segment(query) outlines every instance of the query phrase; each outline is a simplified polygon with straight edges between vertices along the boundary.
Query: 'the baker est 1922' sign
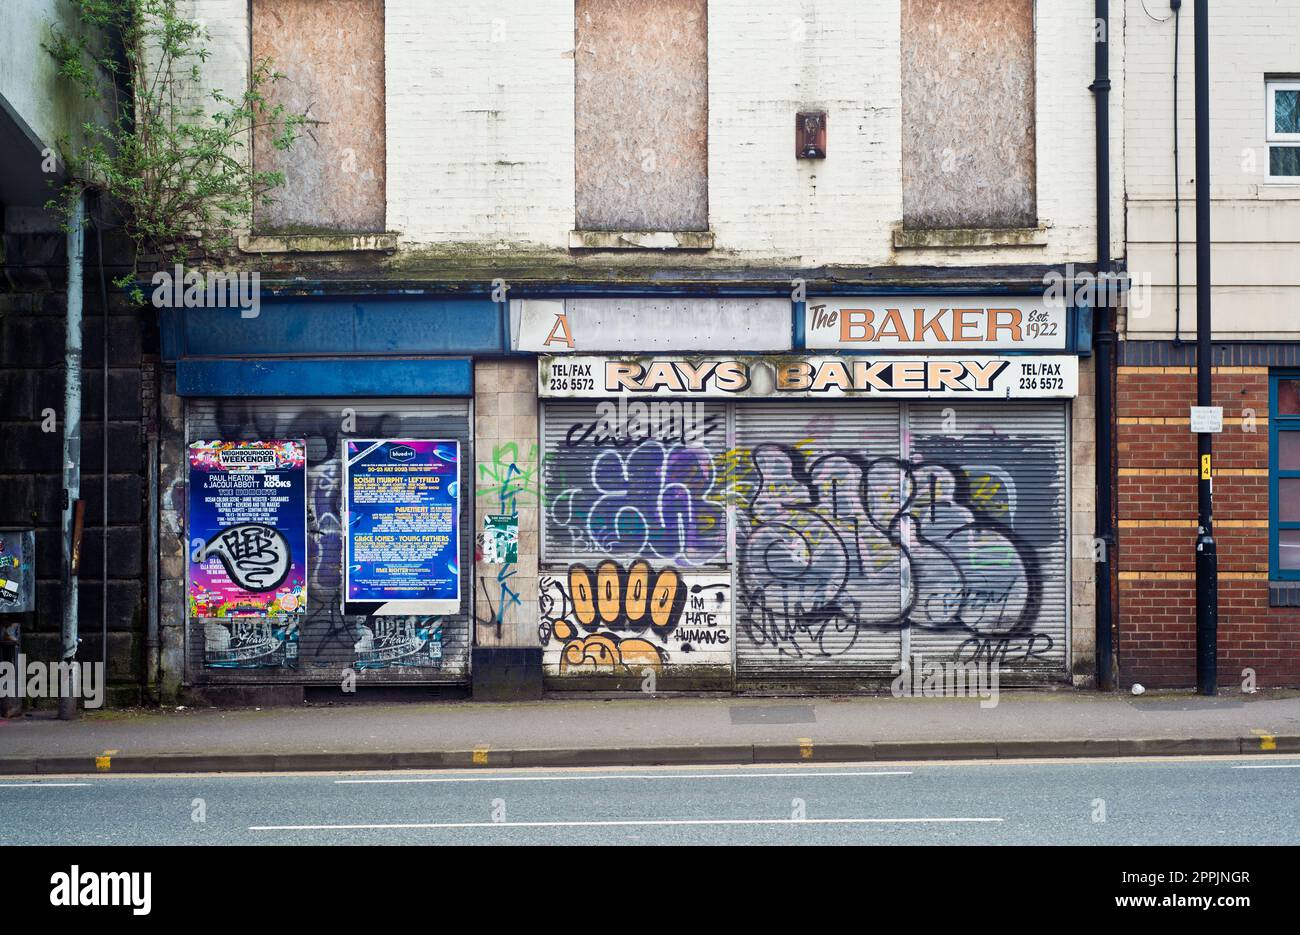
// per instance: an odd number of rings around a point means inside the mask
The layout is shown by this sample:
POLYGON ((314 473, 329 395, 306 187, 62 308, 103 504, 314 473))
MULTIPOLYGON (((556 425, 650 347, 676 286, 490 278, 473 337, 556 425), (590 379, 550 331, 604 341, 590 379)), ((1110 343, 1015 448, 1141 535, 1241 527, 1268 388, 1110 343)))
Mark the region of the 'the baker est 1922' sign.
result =
POLYGON ((808 298, 804 321, 805 346, 814 350, 946 350, 950 351, 1063 350, 1066 346, 1066 311, 1063 304, 1047 302, 1042 297, 861 297, 808 298))
POLYGON ((708 398, 870 396, 1004 398, 1074 398, 1078 392, 1078 363, 1076 357, 1060 355, 1002 357, 958 355, 926 357, 678 357, 544 356, 539 358, 539 395, 544 398, 585 398, 632 395, 708 398))

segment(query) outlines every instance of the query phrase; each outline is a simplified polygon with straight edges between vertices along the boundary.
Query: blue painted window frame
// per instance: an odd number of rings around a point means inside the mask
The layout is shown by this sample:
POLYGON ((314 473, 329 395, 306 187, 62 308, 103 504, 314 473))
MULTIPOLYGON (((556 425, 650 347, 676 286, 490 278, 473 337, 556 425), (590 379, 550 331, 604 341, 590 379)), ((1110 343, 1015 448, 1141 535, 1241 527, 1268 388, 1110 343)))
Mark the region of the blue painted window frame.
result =
POLYGON ((1275 371, 1270 378, 1270 459, 1269 463, 1270 569, 1271 580, 1288 581, 1300 581, 1300 569, 1283 570, 1280 566, 1280 533, 1285 530, 1300 530, 1300 521, 1280 521, 1280 481, 1285 478, 1300 478, 1300 470, 1282 470, 1279 463, 1280 455, 1280 435, 1284 432, 1300 432, 1300 415, 1284 415, 1280 413, 1279 398, 1279 388, 1283 381, 1300 380, 1300 371, 1275 371))

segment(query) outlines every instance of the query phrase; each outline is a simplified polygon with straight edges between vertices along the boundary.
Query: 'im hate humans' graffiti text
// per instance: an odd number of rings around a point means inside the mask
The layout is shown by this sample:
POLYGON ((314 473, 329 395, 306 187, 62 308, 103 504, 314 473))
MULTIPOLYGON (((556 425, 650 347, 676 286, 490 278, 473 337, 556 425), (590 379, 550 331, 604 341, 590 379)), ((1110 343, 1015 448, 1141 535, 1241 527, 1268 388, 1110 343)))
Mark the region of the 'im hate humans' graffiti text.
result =
POLYGON ((678 666, 729 666, 730 657, 730 583, 724 577, 682 573, 671 567, 656 569, 642 559, 626 567, 608 559, 593 569, 579 563, 572 566, 565 577, 542 577, 539 590, 542 619, 539 630, 547 671, 560 675, 598 674, 639 676, 649 670, 660 674, 669 663, 678 666))

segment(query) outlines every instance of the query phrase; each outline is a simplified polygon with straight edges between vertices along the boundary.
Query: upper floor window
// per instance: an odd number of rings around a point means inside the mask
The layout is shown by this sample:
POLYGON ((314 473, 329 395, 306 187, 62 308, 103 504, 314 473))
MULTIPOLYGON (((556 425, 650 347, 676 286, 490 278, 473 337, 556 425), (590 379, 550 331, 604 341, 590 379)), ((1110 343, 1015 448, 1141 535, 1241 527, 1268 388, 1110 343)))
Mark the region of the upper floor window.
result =
POLYGON ((902 0, 901 19, 903 223, 911 229, 1024 228, 1037 227, 1035 102, 1036 66, 1034 0, 902 0))
POLYGON ((708 229, 708 159, 707 0, 575 0, 575 156, 576 224, 580 231, 703 231, 708 229))
POLYGON ((1300 373, 1279 374, 1273 377, 1270 426, 1272 434, 1270 484, 1271 520, 1271 577, 1282 580, 1300 580, 1300 373))
POLYGON ((1293 80, 1283 81, 1267 81, 1267 135, 1270 179, 1300 182, 1300 81, 1293 80))
POLYGON ((268 59, 285 78, 274 82, 268 93, 269 105, 284 103, 289 113, 306 113, 309 123, 289 151, 275 148, 271 130, 255 131, 252 158, 257 172, 282 171, 285 183, 271 191, 272 204, 255 206, 254 225, 258 233, 311 233, 321 231, 372 233, 385 231, 386 189, 384 0, 251 0, 253 61, 268 59))

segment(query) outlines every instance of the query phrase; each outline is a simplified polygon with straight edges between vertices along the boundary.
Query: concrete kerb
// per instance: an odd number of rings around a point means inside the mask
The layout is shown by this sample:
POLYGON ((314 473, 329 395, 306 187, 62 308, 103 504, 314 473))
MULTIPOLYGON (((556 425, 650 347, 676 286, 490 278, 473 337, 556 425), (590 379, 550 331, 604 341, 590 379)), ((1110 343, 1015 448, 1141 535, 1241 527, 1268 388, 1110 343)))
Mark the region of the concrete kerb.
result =
POLYGON ((1300 752, 1300 736, 1255 736, 1232 738, 1151 738, 847 743, 815 744, 811 742, 591 748, 524 748, 512 750, 481 747, 468 750, 390 752, 224 753, 193 753, 0 757, 0 775, 124 774, 412 770, 720 765, 1014 759, 1026 758, 1209 755, 1262 755, 1300 752))

